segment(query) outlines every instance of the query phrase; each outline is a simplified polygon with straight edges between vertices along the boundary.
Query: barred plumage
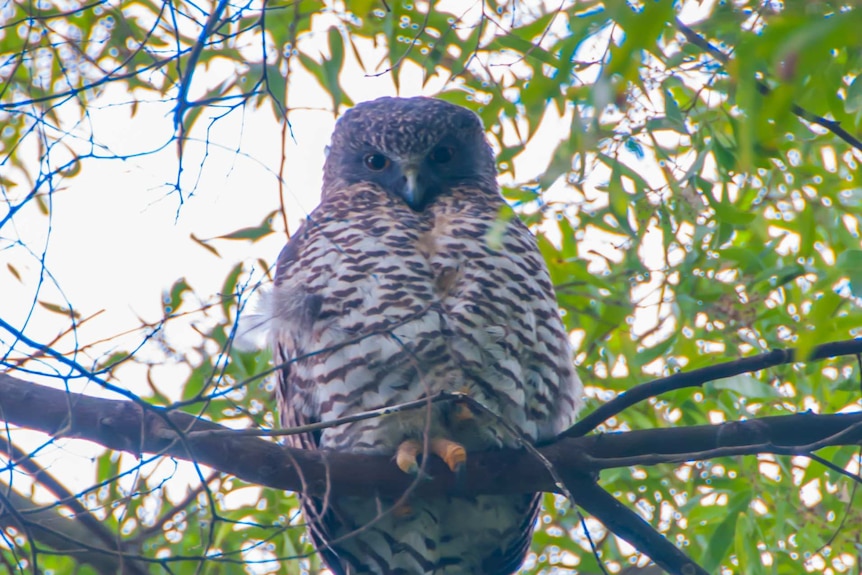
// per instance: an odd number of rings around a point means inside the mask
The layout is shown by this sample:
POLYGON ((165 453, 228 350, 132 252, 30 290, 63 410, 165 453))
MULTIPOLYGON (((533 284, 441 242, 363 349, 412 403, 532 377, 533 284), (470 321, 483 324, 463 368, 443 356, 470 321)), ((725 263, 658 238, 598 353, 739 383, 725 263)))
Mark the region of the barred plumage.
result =
MULTIPOLYGON (((272 299, 272 342, 276 363, 288 363, 280 370, 278 392, 283 426, 323 421, 433 395, 444 390, 463 391, 508 421, 533 441, 550 438, 572 423, 580 403, 581 385, 573 370, 569 342, 561 322, 549 276, 531 233, 509 211, 497 188, 494 161, 478 118, 470 111, 439 100, 386 98, 354 107, 338 121, 325 167, 323 200, 280 254, 272 299)), ((509 574, 518 568, 529 546, 538 500, 537 496, 516 497, 436 498, 412 500, 407 509, 377 517, 392 502, 351 498, 305 502, 313 542, 334 573, 509 574)), ((290 436, 294 444, 306 448, 395 455, 406 439, 423 441, 425 433, 461 444, 469 452, 515 445, 513 439, 482 416, 458 413, 455 406, 443 404, 428 410, 419 410, 328 428, 317 434, 290 436)))

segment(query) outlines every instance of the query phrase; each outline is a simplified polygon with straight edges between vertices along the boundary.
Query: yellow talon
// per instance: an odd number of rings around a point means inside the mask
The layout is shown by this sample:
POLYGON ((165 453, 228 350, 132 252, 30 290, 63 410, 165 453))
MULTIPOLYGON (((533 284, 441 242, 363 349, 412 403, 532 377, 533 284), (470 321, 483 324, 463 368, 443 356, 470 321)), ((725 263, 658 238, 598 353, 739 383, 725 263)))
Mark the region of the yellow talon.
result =
POLYGON ((397 466, 406 473, 415 475, 419 469, 417 459, 422 450, 422 444, 418 441, 414 439, 409 439, 402 442, 397 449, 395 458, 397 466))
MULTIPOLYGON (((460 444, 444 438, 437 437, 430 440, 430 451, 442 459, 452 472, 458 472, 465 462, 467 457, 465 448, 460 444)), ((395 456, 396 465, 406 473, 414 475, 420 471, 417 459, 422 450, 423 446, 421 442, 415 439, 404 440, 398 447, 395 456)))
POLYGON ((442 459, 453 472, 458 472, 460 468, 466 461, 466 449, 460 444, 444 438, 435 438, 431 440, 430 448, 432 452, 442 459))

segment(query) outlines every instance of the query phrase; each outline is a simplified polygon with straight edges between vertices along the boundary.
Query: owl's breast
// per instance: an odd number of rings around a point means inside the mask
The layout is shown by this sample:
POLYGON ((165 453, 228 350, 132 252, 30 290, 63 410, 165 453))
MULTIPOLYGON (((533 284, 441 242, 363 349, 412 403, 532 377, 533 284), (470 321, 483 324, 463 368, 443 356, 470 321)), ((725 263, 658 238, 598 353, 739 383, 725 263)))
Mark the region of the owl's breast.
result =
MULTIPOLYGON (((276 289, 276 300, 281 303, 281 327, 294 352, 291 377, 296 407, 323 421, 428 397, 443 391, 465 392, 534 440, 546 435, 545 428, 556 428, 553 400, 571 369, 569 352, 546 273, 535 273, 542 265, 528 230, 507 224, 497 239, 492 236, 497 212, 484 209, 481 217, 458 205, 428 214, 363 211, 361 221, 331 219, 310 230, 303 253, 276 289), (560 357, 548 357, 549 343, 560 357)), ((338 426, 324 432, 320 445, 340 449, 391 452, 405 436, 420 435, 429 426, 427 409, 338 426)), ((502 443, 496 432, 479 424, 454 425, 443 407, 433 409, 430 426, 474 449, 502 443)))

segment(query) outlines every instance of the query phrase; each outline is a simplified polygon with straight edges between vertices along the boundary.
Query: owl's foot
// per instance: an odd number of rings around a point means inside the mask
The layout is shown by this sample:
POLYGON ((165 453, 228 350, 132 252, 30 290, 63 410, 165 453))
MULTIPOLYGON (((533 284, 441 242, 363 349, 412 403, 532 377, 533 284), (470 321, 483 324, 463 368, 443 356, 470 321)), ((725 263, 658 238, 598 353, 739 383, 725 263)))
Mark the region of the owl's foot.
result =
POLYGON ((460 444, 444 438, 433 438, 430 445, 431 451, 443 460, 446 464, 454 473, 459 474, 467 458, 465 448, 460 444))
POLYGON ((396 519, 403 519, 411 517, 413 514, 413 509, 411 505, 405 503, 393 509, 393 514, 396 519))
MULTIPOLYGON (((444 438, 437 437, 430 440, 430 451, 442 459, 453 472, 458 473, 462 469, 467 457, 465 448, 460 444, 444 438)), ((422 442, 415 439, 404 440, 398 447, 395 456, 396 465, 406 473, 414 475, 420 471, 417 459, 423 448, 422 442)))
POLYGON ((422 443, 414 439, 409 439, 402 442, 397 449, 395 458, 397 466, 406 473, 413 475, 417 474, 419 470, 417 459, 418 455, 422 452, 422 443))

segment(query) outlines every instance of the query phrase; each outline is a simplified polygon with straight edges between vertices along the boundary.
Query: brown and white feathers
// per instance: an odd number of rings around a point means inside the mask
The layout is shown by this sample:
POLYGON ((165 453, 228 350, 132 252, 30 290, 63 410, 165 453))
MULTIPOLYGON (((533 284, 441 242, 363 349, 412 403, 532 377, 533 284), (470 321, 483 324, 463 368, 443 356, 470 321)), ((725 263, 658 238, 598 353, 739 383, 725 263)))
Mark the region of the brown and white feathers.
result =
MULTIPOLYGON (((532 234, 516 217, 505 218, 507 207, 498 190, 493 155, 478 117, 467 109, 431 98, 385 98, 357 105, 338 120, 325 166, 322 201, 279 255, 271 306, 271 341, 279 371, 278 396, 282 424, 286 427, 333 419, 451 391, 464 392, 506 420, 533 442, 550 438, 572 424, 579 406, 582 388, 573 368, 570 348, 547 271, 532 234)), ((394 502, 347 497, 305 502, 312 540, 333 573, 468 574, 509 574, 518 568, 528 550, 539 496, 518 496, 443 497, 411 500, 406 511, 377 516, 394 502)), ((418 410, 327 428, 320 432, 288 437, 293 444, 304 448, 394 455, 406 441, 443 438, 472 452, 516 445, 512 437, 480 415, 464 416, 451 404, 441 404, 429 410, 418 410)))

